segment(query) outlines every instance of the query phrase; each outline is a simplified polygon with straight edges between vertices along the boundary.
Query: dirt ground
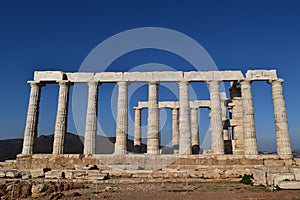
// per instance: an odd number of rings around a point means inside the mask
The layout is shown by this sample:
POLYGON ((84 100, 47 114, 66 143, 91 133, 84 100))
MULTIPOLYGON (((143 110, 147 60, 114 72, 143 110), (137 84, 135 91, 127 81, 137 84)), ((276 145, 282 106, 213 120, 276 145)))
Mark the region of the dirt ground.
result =
MULTIPOLYGON (((71 200, 76 199, 80 200, 107 199, 109 200, 128 199, 157 200, 155 199, 163 200, 167 199, 178 200, 201 199, 216 200, 220 199, 225 200, 235 200, 274 199, 283 200, 281 199, 296 200, 300 200, 300 190, 284 190, 274 191, 262 186, 252 186, 239 183, 231 183, 225 182, 221 183, 195 182, 148 182, 133 183, 125 180, 125 182, 116 182, 92 184, 76 183, 70 186, 70 183, 65 182, 61 182, 59 187, 56 188, 57 182, 43 183, 43 185, 48 186, 47 192, 41 195, 33 196, 34 194, 27 196, 22 196, 31 191, 30 186, 28 189, 29 182, 20 181, 15 184, 15 191, 13 199, 22 199, 17 197, 24 197, 23 199, 64 199, 71 200), (17 196, 17 190, 18 186, 22 186, 22 195, 17 196)), ((1 200, 6 200, 11 199, 11 194, 8 190, 11 181, 1 186, 0 193, 1 200), (1 197, 1 192, 3 195, 3 191, 6 195, 1 197)))
POLYGON ((236 199, 240 200, 269 199, 279 199, 300 200, 300 190, 286 190, 272 191, 262 186, 252 186, 239 183, 188 183, 188 186, 184 183, 151 183, 129 184, 111 184, 89 185, 89 189, 85 189, 79 192, 82 196, 66 198, 66 195, 64 199, 132 199, 155 200, 170 199, 174 200, 202 199, 215 200, 220 199, 225 200, 229 199, 232 200, 236 199))

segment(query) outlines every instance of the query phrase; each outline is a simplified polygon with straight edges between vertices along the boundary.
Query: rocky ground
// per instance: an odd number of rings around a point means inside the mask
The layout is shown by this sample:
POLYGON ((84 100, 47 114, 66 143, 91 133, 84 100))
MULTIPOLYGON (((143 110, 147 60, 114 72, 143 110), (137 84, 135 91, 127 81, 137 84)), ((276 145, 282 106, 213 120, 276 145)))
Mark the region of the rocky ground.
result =
POLYGON ((108 183, 88 184, 68 182, 44 182, 40 180, 38 181, 18 181, 14 182, 5 180, 0 180, 0 195, 1 199, 11 199, 12 195, 14 199, 87 199, 141 199, 145 200, 166 199, 170 199, 174 200, 179 199, 259 199, 300 199, 300 190, 286 190, 272 191, 262 186, 252 186, 239 183, 202 183, 196 182, 184 183, 174 183, 168 182, 160 183, 147 181, 142 183, 132 183, 126 181, 115 183, 108 183))

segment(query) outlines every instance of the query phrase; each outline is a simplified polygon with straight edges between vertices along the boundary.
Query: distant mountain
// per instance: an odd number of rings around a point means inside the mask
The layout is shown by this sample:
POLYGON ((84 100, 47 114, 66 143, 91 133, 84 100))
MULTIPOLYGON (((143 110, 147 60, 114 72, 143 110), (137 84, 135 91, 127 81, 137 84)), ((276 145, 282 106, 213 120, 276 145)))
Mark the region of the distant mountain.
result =
MULTIPOLYGON (((16 159, 16 155, 21 153, 23 144, 23 139, 10 139, 6 140, 0 140, 0 161, 10 160, 12 159, 16 159)), ((65 140, 65 149, 64 154, 79 154, 83 153, 83 145, 84 137, 76 135, 71 133, 67 133, 65 140)), ((97 141, 96 148, 96 154, 113 154, 114 150, 115 137, 105 137, 98 134, 96 141, 97 141)), ((51 154, 52 152, 54 137, 53 133, 52 135, 42 135, 37 138, 36 145, 34 153, 45 154, 51 154)), ((133 140, 128 139, 128 152, 134 152, 134 145, 133 140)), ((162 154, 172 154, 172 149, 167 147, 162 147, 162 154)), ((142 144, 141 147, 141 152, 145 154, 148 145, 142 144)))

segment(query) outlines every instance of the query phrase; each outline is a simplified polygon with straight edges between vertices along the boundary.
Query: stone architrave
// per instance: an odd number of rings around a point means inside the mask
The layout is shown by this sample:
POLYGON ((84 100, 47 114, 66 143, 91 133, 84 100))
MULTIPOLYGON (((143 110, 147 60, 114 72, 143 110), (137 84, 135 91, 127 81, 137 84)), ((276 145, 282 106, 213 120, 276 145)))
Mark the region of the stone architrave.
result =
POLYGON ((208 81, 211 103, 211 125, 210 129, 211 133, 211 149, 213 154, 224 154, 224 144, 223 135, 222 114, 221 104, 220 93, 220 81, 208 81))
POLYGON ((272 95, 274 111, 274 119, 276 132, 277 152, 280 158, 288 158, 292 157, 292 153, 291 149, 290 138, 288 127, 288 123, 286 113, 286 109, 282 86, 283 80, 284 79, 277 79, 273 80, 268 81, 272 86, 272 95))
POLYGON ((41 88, 42 84, 40 82, 36 81, 28 81, 31 87, 30 97, 29 101, 27 117, 23 145, 22 154, 33 154, 33 149, 37 135, 37 131, 39 114, 40 93, 41 88))
POLYGON ((114 153, 118 155, 122 155, 127 154, 127 150, 128 130, 128 82, 123 81, 119 81, 121 82, 118 82, 118 103, 116 131, 116 136, 115 151, 114 153))
POLYGON ((244 151, 245 155, 256 155, 258 154, 258 150, 257 143, 254 116, 254 110, 252 97, 251 82, 251 81, 246 79, 240 82, 241 86, 241 90, 243 109, 243 121, 244 141, 244 151))
POLYGON ((178 83, 179 87, 179 105, 180 109, 179 126, 179 154, 184 155, 188 155, 192 154, 191 136, 190 121, 190 116, 189 95, 189 82, 185 81, 182 81, 178 83))
POLYGON ((67 126, 68 106, 69 88, 72 83, 68 81, 59 81, 59 87, 60 85, 58 101, 58 106, 56 120, 54 137, 53 150, 53 154, 63 154, 64 150, 65 134, 66 136, 67 126))
POLYGON ((198 116, 198 108, 196 107, 191 109, 192 126, 191 130, 192 134, 192 153, 195 154, 199 154, 199 133, 198 116))
POLYGON ((96 148, 97 128, 97 122, 98 102, 98 88, 99 82, 97 81, 92 81, 88 82, 88 102, 87 106, 86 123, 85 129, 84 150, 84 154, 87 155, 92 155, 96 153, 96 148))
POLYGON ((137 107, 134 108, 135 112, 135 119, 134 136, 134 152, 137 153, 141 153, 141 108, 137 107))
POLYGON ((147 141, 147 154, 159 154, 160 152, 159 147, 160 149, 159 136, 159 117, 158 98, 158 83, 156 82, 149 82, 149 98, 148 103, 149 101, 148 114, 148 122, 147 141))
POLYGON ((177 154, 179 149, 179 125, 178 112, 178 108, 172 108, 172 143, 173 149, 175 154, 177 154))

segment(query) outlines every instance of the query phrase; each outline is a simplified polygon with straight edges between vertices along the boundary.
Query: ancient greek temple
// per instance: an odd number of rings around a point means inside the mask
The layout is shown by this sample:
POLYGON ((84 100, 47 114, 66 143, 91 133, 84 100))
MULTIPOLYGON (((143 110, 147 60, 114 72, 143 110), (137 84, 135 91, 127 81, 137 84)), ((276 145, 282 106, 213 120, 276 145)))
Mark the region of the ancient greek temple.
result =
POLYGON ((68 100, 69 90, 73 83, 86 83, 88 87, 88 100, 85 129, 84 150, 84 155, 94 155, 96 147, 97 124, 98 110, 98 88, 101 83, 111 82, 118 84, 118 97, 117 110, 115 155, 127 155, 128 135, 128 84, 136 82, 148 82, 148 102, 139 102, 135 108, 134 144, 136 153, 140 153, 141 139, 141 109, 148 108, 147 141, 147 155, 160 155, 160 124, 159 108, 172 108, 172 143, 174 154, 189 155, 199 152, 198 108, 206 108, 210 109, 210 122, 211 148, 207 153, 213 155, 222 155, 228 153, 226 142, 230 144, 231 148, 230 153, 236 155, 257 155, 258 152, 251 85, 252 81, 264 81, 271 85, 274 113, 274 122, 276 130, 277 153, 280 158, 292 158, 289 132, 282 86, 283 79, 277 77, 276 70, 248 70, 244 77, 242 71, 211 71, 171 72, 167 71, 161 72, 128 72, 68 73, 57 71, 39 71, 35 72, 33 81, 28 81, 31 88, 22 154, 32 156, 37 135, 41 89, 46 84, 59 84, 59 94, 53 148, 53 155, 64 154, 64 142, 67 128, 68 100), (175 102, 158 102, 158 85, 162 82, 177 82, 179 89, 179 99, 175 102), (210 100, 189 101, 189 82, 204 82, 208 84, 210 100), (226 97, 225 93, 220 92, 220 82, 231 82, 230 97, 226 97))

